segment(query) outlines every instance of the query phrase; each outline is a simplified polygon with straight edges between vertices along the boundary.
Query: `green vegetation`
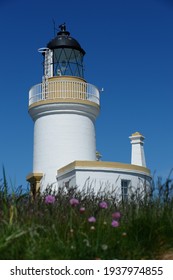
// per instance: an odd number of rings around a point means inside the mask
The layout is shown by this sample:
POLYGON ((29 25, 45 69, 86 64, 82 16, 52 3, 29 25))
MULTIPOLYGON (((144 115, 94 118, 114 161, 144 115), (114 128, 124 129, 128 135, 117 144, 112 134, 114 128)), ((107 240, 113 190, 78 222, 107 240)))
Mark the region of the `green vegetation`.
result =
POLYGON ((92 259, 129 259, 133 260, 138 259, 159 259, 162 254, 168 250, 173 250, 173 185, 171 180, 168 178, 164 184, 159 179, 155 187, 154 184, 149 193, 144 193, 139 196, 139 191, 130 196, 127 201, 118 201, 114 192, 110 193, 105 191, 100 190, 95 197, 92 187, 80 191, 76 188, 59 189, 57 193, 52 193, 49 187, 42 195, 38 196, 33 200, 28 193, 22 193, 22 189, 18 188, 15 192, 10 193, 4 170, 3 171, 3 178, 0 184, 0 259, 57 259, 66 260, 77 259, 81 260, 92 259))

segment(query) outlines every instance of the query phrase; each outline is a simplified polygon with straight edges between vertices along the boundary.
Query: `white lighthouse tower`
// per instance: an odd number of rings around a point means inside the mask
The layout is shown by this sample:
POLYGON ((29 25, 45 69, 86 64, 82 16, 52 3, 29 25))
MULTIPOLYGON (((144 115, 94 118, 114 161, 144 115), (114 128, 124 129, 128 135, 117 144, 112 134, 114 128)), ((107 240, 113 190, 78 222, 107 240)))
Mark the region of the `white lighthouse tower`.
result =
POLYGON ((145 186, 149 186, 151 182, 151 176, 150 171, 146 166, 143 144, 144 136, 138 132, 131 135, 132 153, 131 160, 131 164, 126 163, 102 161, 100 159, 101 155, 96 150, 95 122, 100 110, 100 101, 98 88, 90 84, 84 79, 83 66, 83 60, 85 52, 77 41, 71 37, 64 24, 62 24, 56 37, 48 43, 46 47, 38 50, 43 54, 43 72, 42 83, 33 86, 29 92, 29 113, 34 123, 33 167, 32 173, 27 176, 27 179, 30 183, 32 192, 43 191, 48 185, 54 189, 61 186, 75 186, 82 188, 88 184, 92 185, 95 191, 100 190, 100 187, 113 188, 120 197, 126 198, 132 191, 145 186))
POLYGON ((96 160, 96 149, 95 122, 96 118, 99 113, 99 91, 94 85, 88 84, 84 79, 83 68, 83 59, 85 52, 77 41, 71 37, 64 24, 62 24, 59 31, 54 39, 48 43, 46 48, 38 49, 42 52, 44 59, 44 75, 41 83, 32 87, 29 93, 29 113, 34 122, 33 168, 33 172, 26 179, 33 185, 41 185, 42 190, 49 185, 57 185, 57 170, 75 160, 87 160, 92 161, 96 160))

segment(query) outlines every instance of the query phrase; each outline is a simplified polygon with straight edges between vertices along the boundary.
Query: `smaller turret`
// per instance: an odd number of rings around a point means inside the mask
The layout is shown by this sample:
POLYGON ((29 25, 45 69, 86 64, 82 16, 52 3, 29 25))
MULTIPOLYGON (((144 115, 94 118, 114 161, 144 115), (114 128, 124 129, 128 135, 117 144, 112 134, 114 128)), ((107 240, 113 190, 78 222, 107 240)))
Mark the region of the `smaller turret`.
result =
POLYGON ((135 132, 129 137, 131 140, 132 147, 131 154, 131 164, 137 165, 141 166, 146 167, 146 163, 145 159, 144 148, 143 146, 145 137, 140 133, 139 132, 135 132))

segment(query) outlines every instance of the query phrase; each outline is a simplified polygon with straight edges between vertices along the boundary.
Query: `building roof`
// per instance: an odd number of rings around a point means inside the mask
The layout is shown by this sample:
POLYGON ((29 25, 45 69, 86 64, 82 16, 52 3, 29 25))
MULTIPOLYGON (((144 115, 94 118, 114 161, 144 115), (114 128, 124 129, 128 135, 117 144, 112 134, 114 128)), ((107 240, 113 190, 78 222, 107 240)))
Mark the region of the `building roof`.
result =
POLYGON ((60 30, 57 34, 57 36, 50 41, 47 45, 48 48, 50 49, 65 48, 69 48, 73 49, 78 50, 84 55, 85 55, 85 52, 81 47, 77 40, 70 36, 70 32, 66 31, 66 27, 65 23, 59 26, 60 30))

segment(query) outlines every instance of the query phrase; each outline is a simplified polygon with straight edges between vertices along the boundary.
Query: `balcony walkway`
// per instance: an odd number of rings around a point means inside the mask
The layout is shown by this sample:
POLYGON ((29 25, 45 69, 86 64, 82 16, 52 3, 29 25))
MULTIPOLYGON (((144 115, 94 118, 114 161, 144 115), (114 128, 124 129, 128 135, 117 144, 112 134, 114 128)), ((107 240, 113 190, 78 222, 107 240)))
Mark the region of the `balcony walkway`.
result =
POLYGON ((45 82, 35 85, 30 89, 29 94, 29 106, 40 101, 44 101, 59 99, 65 99, 82 100, 86 100, 98 104, 96 105, 100 105, 100 101, 99 92, 98 88, 91 84, 81 81, 70 79, 64 79, 64 76, 63 79, 49 80, 45 82))

